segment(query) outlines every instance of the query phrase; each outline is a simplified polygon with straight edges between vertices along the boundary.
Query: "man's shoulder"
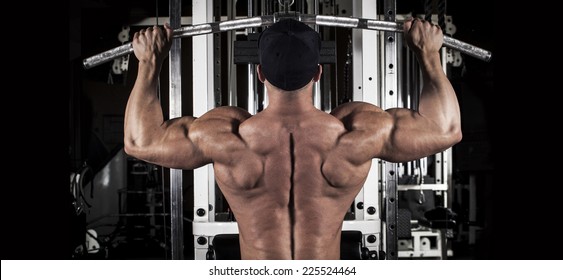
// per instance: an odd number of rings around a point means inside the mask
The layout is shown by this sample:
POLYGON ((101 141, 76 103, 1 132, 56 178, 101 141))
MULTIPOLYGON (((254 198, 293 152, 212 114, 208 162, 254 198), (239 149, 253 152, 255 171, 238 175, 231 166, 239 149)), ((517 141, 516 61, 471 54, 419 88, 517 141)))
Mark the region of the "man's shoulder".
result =
POLYGON ((252 115, 247 111, 239 107, 233 106, 220 106, 222 107, 217 107, 207 112, 204 116, 206 115, 215 117, 219 117, 236 119, 242 122, 243 121, 251 117, 252 115))
POLYGON ((376 112, 383 112, 383 110, 379 107, 375 105, 370 103, 357 101, 352 101, 354 102, 348 102, 340 105, 335 108, 331 111, 331 115, 332 115, 338 118, 342 118, 348 115, 355 113, 367 111, 376 112))

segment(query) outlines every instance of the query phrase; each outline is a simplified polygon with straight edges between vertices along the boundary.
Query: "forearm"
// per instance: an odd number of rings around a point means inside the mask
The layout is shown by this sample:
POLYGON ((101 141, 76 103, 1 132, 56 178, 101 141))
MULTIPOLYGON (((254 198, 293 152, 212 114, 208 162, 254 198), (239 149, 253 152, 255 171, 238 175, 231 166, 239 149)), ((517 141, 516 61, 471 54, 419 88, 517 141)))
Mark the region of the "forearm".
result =
POLYGON ((419 55, 418 60, 421 65, 421 69, 423 78, 423 87, 421 93, 418 109, 419 114, 435 123, 443 132, 456 132, 460 127, 460 115, 458 101, 454 90, 443 70, 440 60, 439 52, 436 52, 431 54, 419 55))
POLYGON ((163 122, 163 115, 161 106, 157 95, 158 77, 161 68, 153 62, 139 62, 139 68, 137 78, 127 104, 125 115, 125 146, 131 150, 140 147, 146 147, 153 143, 154 139, 161 133, 161 126, 163 122))

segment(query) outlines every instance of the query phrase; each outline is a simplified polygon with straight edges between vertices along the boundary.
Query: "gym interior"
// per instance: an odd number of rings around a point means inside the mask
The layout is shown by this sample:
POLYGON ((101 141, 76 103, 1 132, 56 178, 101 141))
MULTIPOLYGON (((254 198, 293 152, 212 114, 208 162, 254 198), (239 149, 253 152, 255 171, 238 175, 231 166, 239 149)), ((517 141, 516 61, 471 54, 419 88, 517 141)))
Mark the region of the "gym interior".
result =
POLYGON ((238 106, 255 115, 269 104, 263 86, 256 76, 258 34, 266 27, 263 20, 280 17, 313 18, 317 24, 310 24, 321 34, 323 75, 315 85, 313 99, 316 108, 328 112, 344 102, 356 101, 370 102, 384 108, 398 107, 415 108, 423 82, 417 61, 404 42, 401 31, 384 28, 380 22, 401 23, 410 17, 425 18, 441 26, 445 37, 453 39, 450 47, 444 46, 441 51, 443 69, 455 89, 461 110, 463 140, 448 150, 411 162, 393 164, 374 159, 369 178, 346 214, 342 228, 341 259, 375 260, 394 259, 492 259, 493 165, 490 121, 492 108, 487 100, 493 93, 493 60, 482 53, 494 55, 493 12, 488 1, 406 0, 239 0, 235 1, 219 0, 200 1, 162 0, 82 0, 70 2, 70 32, 69 169, 68 204, 72 205, 71 222, 71 243, 67 250, 68 259, 132 259, 167 260, 172 259, 203 260, 240 259, 236 220, 214 179, 212 166, 192 170, 173 170, 139 160, 124 153, 124 117, 126 104, 137 75, 137 60, 131 52, 112 53, 116 48, 127 49, 134 33, 141 29, 170 22, 188 29, 177 40, 182 43, 170 53, 160 75, 160 95, 165 119, 182 116, 200 116, 209 109, 221 106, 238 106), (231 21, 231 25, 214 25, 211 32, 192 31, 191 25, 231 21), (355 18, 369 19, 358 24, 355 18), (476 48, 465 48, 463 42, 476 48), (99 54, 111 53, 101 59, 99 54))

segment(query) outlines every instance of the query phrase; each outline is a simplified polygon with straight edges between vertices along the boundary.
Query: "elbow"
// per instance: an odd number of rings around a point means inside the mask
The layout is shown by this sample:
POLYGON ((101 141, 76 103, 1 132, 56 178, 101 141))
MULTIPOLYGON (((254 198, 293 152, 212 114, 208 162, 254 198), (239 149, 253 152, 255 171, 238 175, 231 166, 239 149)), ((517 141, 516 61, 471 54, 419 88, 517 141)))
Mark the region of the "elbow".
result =
POLYGON ((451 146, 452 146, 458 143, 462 140, 463 135, 462 134, 461 127, 460 125, 456 125, 450 129, 448 133, 448 137, 450 140, 451 146))
POLYGON ((462 133, 461 128, 457 130, 456 135, 456 144, 460 142, 461 141, 463 137, 462 133))
POLYGON ((158 139, 154 137, 154 135, 145 133, 141 134, 133 134, 129 131, 126 130, 123 137, 124 145, 124 152, 128 155, 144 161, 148 161, 154 157, 154 153, 153 151, 158 144, 158 139))
POLYGON ((134 142, 131 140, 126 138, 125 140, 124 138, 124 150, 127 155, 135 157, 136 149, 134 142))
POLYGON ((124 150, 127 155, 140 159, 142 158, 143 151, 143 147, 138 145, 134 140, 125 138, 127 139, 124 139, 124 150))

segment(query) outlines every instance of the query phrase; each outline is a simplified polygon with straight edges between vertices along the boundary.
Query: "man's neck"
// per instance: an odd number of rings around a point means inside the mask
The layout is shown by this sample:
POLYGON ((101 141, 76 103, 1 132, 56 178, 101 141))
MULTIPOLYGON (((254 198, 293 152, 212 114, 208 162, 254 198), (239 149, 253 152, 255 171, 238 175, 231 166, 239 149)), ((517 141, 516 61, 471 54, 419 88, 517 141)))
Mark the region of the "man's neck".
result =
POLYGON ((279 90, 279 89, 271 87, 267 87, 268 95, 268 106, 264 111, 280 115, 297 115, 310 112, 316 109, 313 105, 312 96, 312 83, 297 91, 288 92, 279 90))

